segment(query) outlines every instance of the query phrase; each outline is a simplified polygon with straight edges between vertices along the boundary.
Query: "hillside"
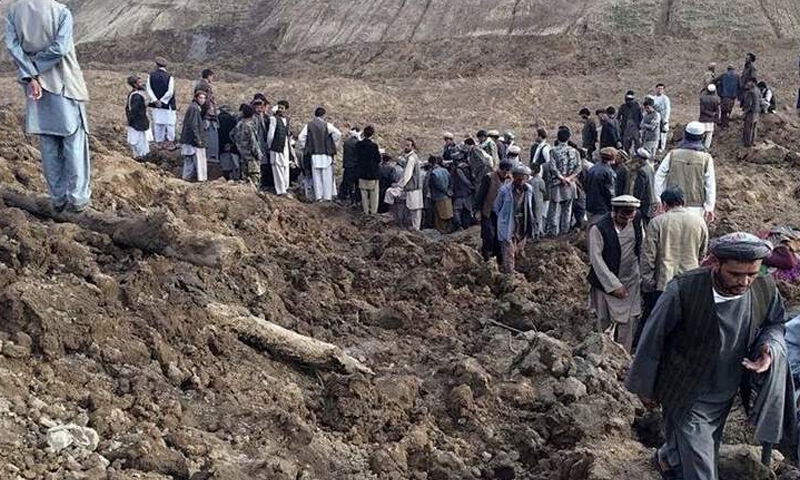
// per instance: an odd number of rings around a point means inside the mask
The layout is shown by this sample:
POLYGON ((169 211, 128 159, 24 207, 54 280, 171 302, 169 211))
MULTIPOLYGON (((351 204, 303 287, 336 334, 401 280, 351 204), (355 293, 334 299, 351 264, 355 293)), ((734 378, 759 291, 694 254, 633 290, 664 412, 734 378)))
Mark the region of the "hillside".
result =
POLYGON ((494 64, 485 60, 490 57, 512 68, 542 73, 555 53, 578 47, 590 50, 599 65, 615 66, 614 50, 607 48, 623 38, 628 45, 653 46, 656 56, 675 51, 692 51, 705 63, 708 53, 738 45, 743 49, 759 49, 776 42, 794 50, 800 37, 800 3, 793 0, 732 0, 727 2, 674 0, 473 0, 469 1, 443 0, 365 0, 335 3, 306 0, 183 1, 177 2, 94 0, 67 0, 76 17, 76 35, 82 59, 103 64, 138 63, 161 53, 177 64, 213 64, 220 68, 251 74, 284 74, 311 71, 340 72, 343 68, 351 75, 396 75, 411 72, 441 75, 475 75, 476 66, 494 64))
POLYGON ((335 3, 312 0, 248 0, 237 2, 221 0, 210 1, 190 0, 168 4, 141 0, 122 3, 110 0, 75 0, 69 2, 79 17, 78 39, 82 42, 109 40, 151 31, 167 30, 186 31, 220 28, 251 28, 254 35, 274 37, 273 46, 282 52, 296 52, 311 48, 383 42, 415 42, 455 38, 491 36, 541 36, 566 33, 679 33, 688 32, 699 37, 711 35, 792 38, 800 37, 800 4, 791 0, 731 1, 727 2, 672 0, 598 0, 556 1, 536 0, 419 0, 364 0, 335 3))

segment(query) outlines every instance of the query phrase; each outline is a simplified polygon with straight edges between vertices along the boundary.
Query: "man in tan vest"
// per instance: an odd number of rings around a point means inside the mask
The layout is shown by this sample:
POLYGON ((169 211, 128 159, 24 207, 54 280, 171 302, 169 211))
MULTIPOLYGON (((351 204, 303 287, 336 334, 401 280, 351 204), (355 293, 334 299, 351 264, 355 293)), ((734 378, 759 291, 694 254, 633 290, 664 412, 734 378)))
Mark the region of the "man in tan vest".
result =
POLYGON ((715 217, 714 213, 716 198, 716 183, 713 159, 704 146, 705 127, 701 122, 690 122, 686 127, 683 141, 678 147, 667 154, 662 161, 655 175, 655 193, 658 198, 668 188, 679 187, 684 191, 686 206, 686 210, 700 215, 708 222, 712 222, 715 217))

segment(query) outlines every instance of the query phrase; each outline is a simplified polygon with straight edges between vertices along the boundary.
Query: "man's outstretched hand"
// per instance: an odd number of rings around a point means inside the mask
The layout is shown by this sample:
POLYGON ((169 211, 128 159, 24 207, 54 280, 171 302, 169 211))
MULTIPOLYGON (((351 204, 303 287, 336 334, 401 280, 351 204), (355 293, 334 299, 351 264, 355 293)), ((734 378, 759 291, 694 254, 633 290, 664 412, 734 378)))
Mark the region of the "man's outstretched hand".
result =
POLYGON ((761 355, 754 361, 749 360, 751 359, 745 358, 741 364, 747 369, 753 372, 758 373, 763 373, 767 371, 770 367, 772 362, 772 356, 769 348, 767 345, 763 345, 761 351, 761 355))

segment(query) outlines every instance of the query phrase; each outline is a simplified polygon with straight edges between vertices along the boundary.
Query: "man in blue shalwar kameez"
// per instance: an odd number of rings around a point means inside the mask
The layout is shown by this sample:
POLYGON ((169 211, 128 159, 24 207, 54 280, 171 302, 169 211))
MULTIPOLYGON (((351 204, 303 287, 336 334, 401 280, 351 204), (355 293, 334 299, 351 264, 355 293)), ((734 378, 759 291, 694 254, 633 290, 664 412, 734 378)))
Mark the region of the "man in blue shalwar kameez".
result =
POLYGON ((73 39, 73 18, 66 6, 53 0, 18 0, 8 8, 6 19, 6 46, 18 69, 18 78, 26 87, 27 97, 25 130, 27 134, 36 134, 40 137, 43 170, 55 211, 69 210, 79 212, 87 208, 90 201, 90 157, 88 137, 88 125, 85 107, 88 95, 82 72, 77 61, 73 39))

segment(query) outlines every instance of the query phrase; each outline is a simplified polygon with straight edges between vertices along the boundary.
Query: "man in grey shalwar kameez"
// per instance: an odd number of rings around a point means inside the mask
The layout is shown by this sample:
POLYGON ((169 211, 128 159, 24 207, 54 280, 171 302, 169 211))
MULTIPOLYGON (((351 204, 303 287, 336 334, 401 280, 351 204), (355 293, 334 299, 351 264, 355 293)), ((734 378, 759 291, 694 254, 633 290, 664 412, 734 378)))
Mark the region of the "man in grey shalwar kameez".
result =
POLYGON ((611 199, 612 213, 605 215, 589 227, 588 245, 591 267, 588 279, 590 284, 589 303, 597 318, 597 329, 609 334, 629 352, 631 352, 641 313, 641 276, 639 266, 643 235, 642 222, 636 217, 641 202, 628 194, 611 199))
MULTIPOLYGON (((665 479, 674 475, 685 480, 718 480, 718 458, 723 429, 744 373, 766 374, 767 378, 773 377, 781 359, 785 369, 784 317, 783 302, 770 276, 758 276, 762 260, 771 253, 771 244, 747 233, 734 233, 723 237, 712 244, 711 251, 718 261, 717 266, 693 270, 671 280, 653 311, 643 332, 626 384, 629 389, 644 399, 660 403, 664 409, 666 442, 656 453, 654 463, 665 479)), ((762 411, 783 402, 783 381, 768 382, 762 389, 756 402, 762 411)), ((762 426, 775 418, 761 418, 756 412, 757 438, 765 433, 762 426)), ((772 435, 780 438, 780 431, 773 431, 772 435)))
POLYGON ((40 137, 43 170, 54 209, 61 211, 68 207, 73 211, 83 211, 90 203, 90 157, 88 137, 88 125, 85 107, 88 95, 82 72, 78 63, 73 42, 73 18, 66 6, 52 0, 18 0, 8 8, 6 16, 6 46, 18 69, 18 79, 26 86, 27 96, 25 132, 40 137))

